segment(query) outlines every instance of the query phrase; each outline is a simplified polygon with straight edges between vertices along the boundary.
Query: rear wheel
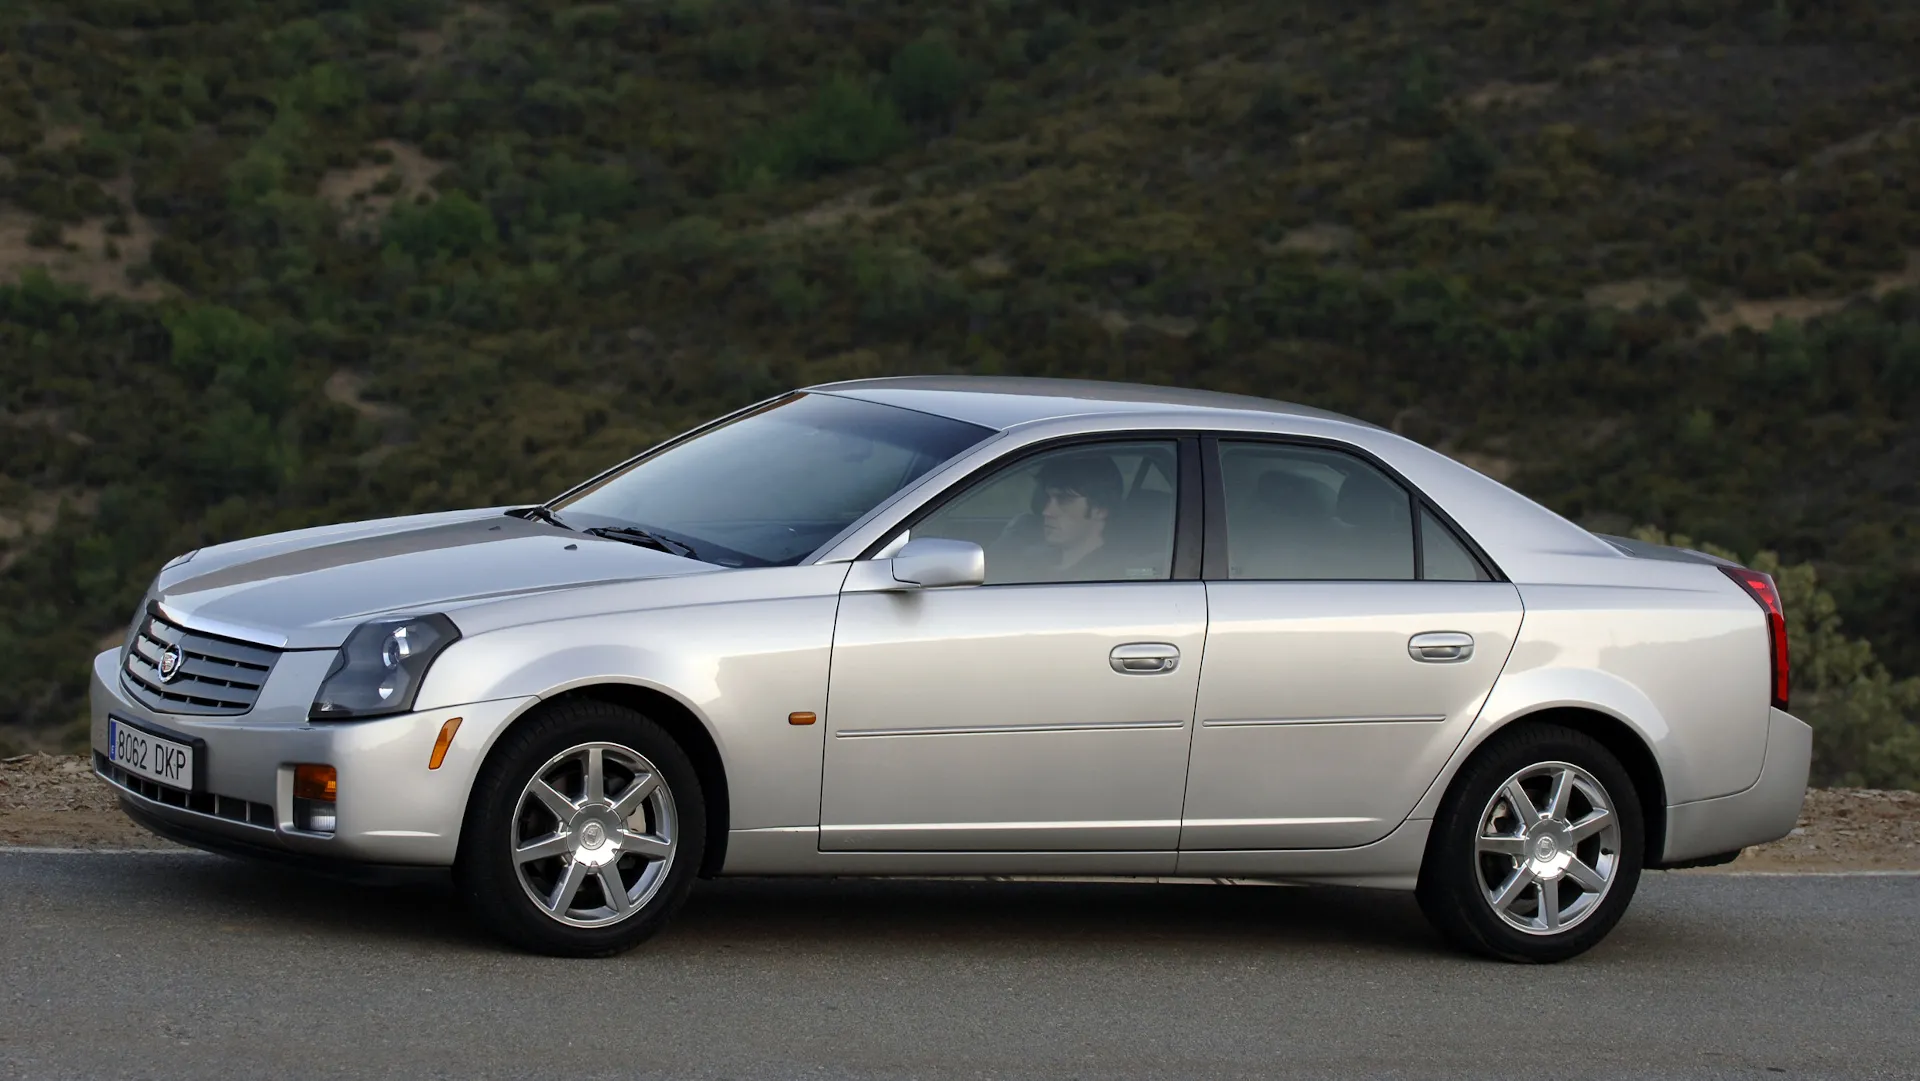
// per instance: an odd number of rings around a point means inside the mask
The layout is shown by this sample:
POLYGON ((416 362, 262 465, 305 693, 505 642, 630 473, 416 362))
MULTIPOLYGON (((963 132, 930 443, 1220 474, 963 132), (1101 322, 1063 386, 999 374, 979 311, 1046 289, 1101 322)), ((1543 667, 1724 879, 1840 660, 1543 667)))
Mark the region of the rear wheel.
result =
POLYGON ((1643 820, 1635 788, 1615 756, 1590 736, 1555 724, 1528 724, 1496 737, 1460 772, 1435 818, 1419 880, 1418 897, 1424 912, 1454 945, 1484 955, 1520 962, 1554 962, 1576 956, 1599 942, 1617 924, 1636 888, 1643 857, 1643 820))
POLYGON ((455 872, 463 893, 481 919, 507 940, 535 952, 566 956, 607 956, 629 949, 658 931, 683 901, 701 862, 706 834, 702 795, 691 762, 668 733, 637 712, 609 703, 584 701, 558 704, 515 727, 495 750, 475 785, 455 872))

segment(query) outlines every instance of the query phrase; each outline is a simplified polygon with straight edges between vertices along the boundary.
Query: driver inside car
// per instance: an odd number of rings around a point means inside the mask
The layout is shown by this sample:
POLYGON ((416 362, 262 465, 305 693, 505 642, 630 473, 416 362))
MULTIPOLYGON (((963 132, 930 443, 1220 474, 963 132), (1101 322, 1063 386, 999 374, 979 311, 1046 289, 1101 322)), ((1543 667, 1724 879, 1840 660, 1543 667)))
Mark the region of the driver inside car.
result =
POLYGON ((1045 463, 1037 477, 1040 499, 1041 542, 1029 553, 1028 569, 1038 580, 1089 581, 1119 577, 1108 536, 1110 519, 1121 500, 1123 485, 1119 470, 1109 455, 1089 454, 1058 458, 1045 463))

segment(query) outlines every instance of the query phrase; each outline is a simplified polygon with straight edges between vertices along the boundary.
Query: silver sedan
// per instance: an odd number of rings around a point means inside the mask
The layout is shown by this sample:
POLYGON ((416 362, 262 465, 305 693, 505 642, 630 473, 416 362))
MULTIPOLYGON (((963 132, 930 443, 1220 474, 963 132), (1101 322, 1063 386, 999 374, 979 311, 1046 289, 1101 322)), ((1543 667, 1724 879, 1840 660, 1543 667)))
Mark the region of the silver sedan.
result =
POLYGON ((1621 918, 1643 868, 1720 863, 1793 827, 1808 773, 1811 731, 1787 712, 1788 656, 1779 596, 1768 576, 1702 554, 1595 535, 1439 453, 1349 417, 1254 398, 1122 385, 1015 379, 897 378, 817 386, 753 405, 655 447, 543 504, 439 513, 303 530, 208 547, 168 562, 130 623, 124 645, 94 660, 93 762, 132 816, 159 834, 213 850, 368 872, 448 869, 485 923, 522 948, 563 955, 615 954, 659 931, 700 875, 1037 875, 1222 877, 1412 889, 1438 930, 1460 947, 1508 960, 1557 961, 1591 948, 1621 918))

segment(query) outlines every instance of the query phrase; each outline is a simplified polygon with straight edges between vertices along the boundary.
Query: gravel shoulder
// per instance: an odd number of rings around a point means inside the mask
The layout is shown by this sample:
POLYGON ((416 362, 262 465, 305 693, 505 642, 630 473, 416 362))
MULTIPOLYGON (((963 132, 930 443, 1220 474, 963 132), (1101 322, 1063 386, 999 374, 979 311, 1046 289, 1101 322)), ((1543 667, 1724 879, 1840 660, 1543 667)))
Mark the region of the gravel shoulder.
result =
MULTIPOLYGON (((1863 789, 1817 789, 1809 791, 1796 829, 1786 839, 1750 848, 1731 864, 1696 873, 1756 871, 1810 873, 1871 870, 1920 870, 1920 793, 1863 789)), ((114 792, 95 776, 84 756, 33 754, 0 761, 0 846, 161 849, 175 847, 135 825, 119 810, 114 792)))

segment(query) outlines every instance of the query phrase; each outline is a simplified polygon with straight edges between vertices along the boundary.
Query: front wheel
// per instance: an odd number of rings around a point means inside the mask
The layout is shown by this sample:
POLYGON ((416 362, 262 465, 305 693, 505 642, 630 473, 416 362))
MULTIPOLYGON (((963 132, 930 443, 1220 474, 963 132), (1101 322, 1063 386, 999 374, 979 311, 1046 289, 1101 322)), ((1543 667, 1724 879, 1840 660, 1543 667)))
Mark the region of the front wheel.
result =
POLYGON ((683 901, 702 860, 706 819, 698 779, 687 757, 668 733, 639 713, 611 703, 584 701, 554 705, 508 732, 475 783, 455 871, 459 885, 479 917, 503 938, 535 952, 561 956, 608 956, 629 949, 658 931, 683 901))
POLYGON ((1643 822, 1637 792, 1615 756, 1591 736, 1556 725, 1529 724, 1493 738, 1457 777, 1435 818, 1418 884, 1418 900, 1430 920, 1454 945, 1480 954, 1518 962, 1554 962, 1574 957, 1598 943, 1620 919, 1636 888, 1643 857, 1643 822))

